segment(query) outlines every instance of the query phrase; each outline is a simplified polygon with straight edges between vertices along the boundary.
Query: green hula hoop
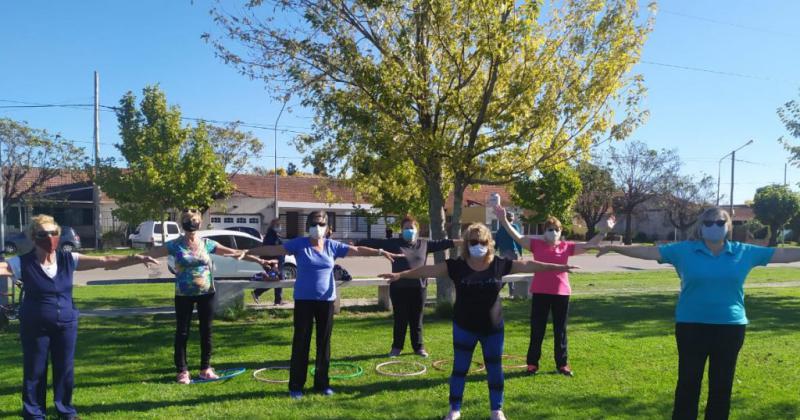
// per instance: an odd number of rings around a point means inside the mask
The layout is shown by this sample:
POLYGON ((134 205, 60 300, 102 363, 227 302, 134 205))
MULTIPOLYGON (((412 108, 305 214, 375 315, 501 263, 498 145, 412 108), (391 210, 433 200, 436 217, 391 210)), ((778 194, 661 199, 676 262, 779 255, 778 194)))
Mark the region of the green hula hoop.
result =
MULTIPOLYGON (((329 366, 351 367, 355 370, 353 373, 334 375, 329 375, 329 379, 350 379, 355 378, 361 376, 364 372, 363 368, 357 365, 352 363, 342 362, 332 362, 329 366)), ((311 367, 310 371, 312 375, 315 373, 315 367, 311 367)))

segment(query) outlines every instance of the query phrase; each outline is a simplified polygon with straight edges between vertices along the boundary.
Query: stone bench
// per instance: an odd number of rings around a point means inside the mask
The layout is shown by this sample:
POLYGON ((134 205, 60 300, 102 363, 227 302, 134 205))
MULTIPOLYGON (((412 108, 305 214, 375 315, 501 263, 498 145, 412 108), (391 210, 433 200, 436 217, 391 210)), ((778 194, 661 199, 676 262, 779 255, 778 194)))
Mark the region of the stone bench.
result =
MULTIPOLYGON (((246 289, 293 288, 296 280, 268 281, 228 280, 216 280, 215 284, 216 294, 216 314, 222 314, 228 309, 243 305, 246 289)), ((337 282, 337 290, 352 287, 378 287, 378 303, 384 310, 392 310, 391 301, 389 295, 389 286, 383 278, 360 278, 344 282, 337 282)), ((514 297, 527 298, 529 285, 531 280, 531 274, 516 274, 503 277, 503 283, 515 283, 514 297)), ((334 305, 337 314, 340 307, 339 293, 334 305)))

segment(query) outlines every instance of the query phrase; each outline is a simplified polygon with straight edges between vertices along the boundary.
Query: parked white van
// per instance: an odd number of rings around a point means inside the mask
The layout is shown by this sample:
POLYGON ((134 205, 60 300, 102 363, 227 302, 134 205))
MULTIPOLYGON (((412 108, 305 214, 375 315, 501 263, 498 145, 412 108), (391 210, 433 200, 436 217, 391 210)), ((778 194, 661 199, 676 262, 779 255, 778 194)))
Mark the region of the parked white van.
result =
POLYGON ((172 221, 160 222, 150 220, 140 224, 132 234, 128 237, 131 247, 137 248, 157 246, 162 246, 162 233, 166 226, 166 240, 168 241, 180 237, 181 231, 178 224, 172 221))

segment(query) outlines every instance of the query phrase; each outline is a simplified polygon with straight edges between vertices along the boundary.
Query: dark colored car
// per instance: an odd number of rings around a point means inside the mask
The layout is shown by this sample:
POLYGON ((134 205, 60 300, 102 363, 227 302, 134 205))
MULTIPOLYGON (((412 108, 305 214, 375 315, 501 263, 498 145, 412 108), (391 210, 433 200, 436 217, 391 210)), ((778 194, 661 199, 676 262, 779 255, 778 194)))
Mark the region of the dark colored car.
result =
MULTIPOLYGON (((7 235, 5 239, 5 253, 25 253, 29 251, 33 248, 33 244, 31 241, 25 234, 20 232, 7 235)), ((73 228, 66 226, 61 226, 62 231, 59 242, 59 246, 62 251, 70 252, 81 248, 80 236, 75 231, 73 228)))
POLYGON ((228 230, 241 232, 246 233, 257 238, 262 238, 262 236, 260 232, 256 229, 252 227, 240 226, 236 226, 234 227, 230 227, 224 228, 224 230, 228 230))

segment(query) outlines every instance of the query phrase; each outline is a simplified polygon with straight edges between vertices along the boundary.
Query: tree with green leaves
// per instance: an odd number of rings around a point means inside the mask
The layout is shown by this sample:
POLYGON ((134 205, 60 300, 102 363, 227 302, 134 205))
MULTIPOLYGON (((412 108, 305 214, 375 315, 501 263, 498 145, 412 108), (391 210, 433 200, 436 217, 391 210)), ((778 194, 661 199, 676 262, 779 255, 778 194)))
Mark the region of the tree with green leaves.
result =
POLYGON ((612 199, 616 188, 610 171, 607 167, 594 164, 586 160, 582 160, 577 164, 576 168, 582 187, 580 194, 577 198, 575 205, 575 212, 580 215, 587 227, 587 231, 586 238, 593 238, 596 232, 596 226, 607 215, 612 203, 612 199))
POLYGON ((624 243, 629 245, 633 241, 632 226, 633 214, 642 204, 661 195, 668 184, 667 180, 674 174, 678 173, 680 166, 680 158, 675 150, 663 150, 659 151, 649 148, 644 142, 634 141, 625 144, 621 150, 613 147, 610 150, 609 163, 615 183, 620 194, 614 197, 613 204, 616 213, 624 215, 625 221, 624 243))
POLYGON ((800 196, 785 186, 781 185, 770 185, 757 189, 754 199, 753 208, 757 220, 769 227, 770 233, 769 246, 774 246, 777 244, 778 232, 800 212, 800 196))
POLYGON ((149 86, 143 89, 143 97, 138 107, 133 93, 129 92, 123 96, 116 111, 122 143, 117 147, 125 161, 126 168, 116 167, 113 161, 107 162, 100 167, 97 180, 104 192, 114 199, 119 207, 114 210, 115 215, 132 225, 145 220, 165 221, 168 211, 192 206, 204 210, 211 206, 216 198, 227 194, 233 189, 225 173, 223 165, 210 142, 207 126, 202 122, 193 128, 182 126, 180 109, 176 106, 169 106, 165 94, 156 86, 149 86))
POLYGON ((711 205, 714 195, 714 188, 715 180, 710 176, 703 176, 699 178, 692 176, 685 176, 674 174, 665 180, 665 185, 659 200, 671 225, 680 231, 683 239, 688 239, 690 228, 694 226, 703 210, 711 205))
POLYGON ((577 171, 568 165, 564 165, 560 168, 553 168, 543 171, 536 176, 516 181, 511 192, 512 202, 517 206, 533 212, 533 216, 526 218, 527 223, 543 223, 549 215, 559 219, 565 228, 571 229, 575 203, 582 190, 581 180, 577 171))
POLYGON ((84 177, 83 169, 88 162, 84 149, 76 146, 68 140, 44 130, 30 127, 27 123, 0 117, 0 147, 2 147, 2 159, 0 163, 3 179, 3 198, 6 205, 4 209, 6 213, 11 205, 27 198, 32 199, 42 191, 50 180, 66 173, 72 174, 77 181, 84 177))
MULTIPOLYGON (((421 186, 433 238, 445 238, 445 199, 453 193, 450 237, 459 237, 464 191, 472 185, 505 185, 530 174, 563 164, 599 142, 626 137, 647 115, 637 108, 644 90, 640 76, 630 74, 653 22, 640 23, 636 0, 572 0, 554 5, 544 18, 540 1, 401 0, 378 2, 370 0, 283 0, 279 2, 248 1, 236 16, 214 7, 212 14, 225 33, 221 39, 205 35, 221 58, 247 76, 271 83, 278 99, 290 90, 316 113, 313 133, 295 140, 315 172, 340 176, 359 189, 381 184, 388 188, 370 192, 370 200, 379 206, 407 196, 410 208, 417 205, 418 189, 407 190, 407 183, 392 184, 386 175, 402 173, 421 186)), ((440 280, 437 287, 438 301, 453 301, 452 283, 440 280)))
POLYGON ((241 123, 237 122, 233 122, 222 125, 214 125, 205 123, 208 139, 215 153, 218 157, 226 172, 230 175, 235 175, 246 169, 251 163, 251 159, 259 155, 263 148, 263 143, 252 132, 240 130, 241 123))

